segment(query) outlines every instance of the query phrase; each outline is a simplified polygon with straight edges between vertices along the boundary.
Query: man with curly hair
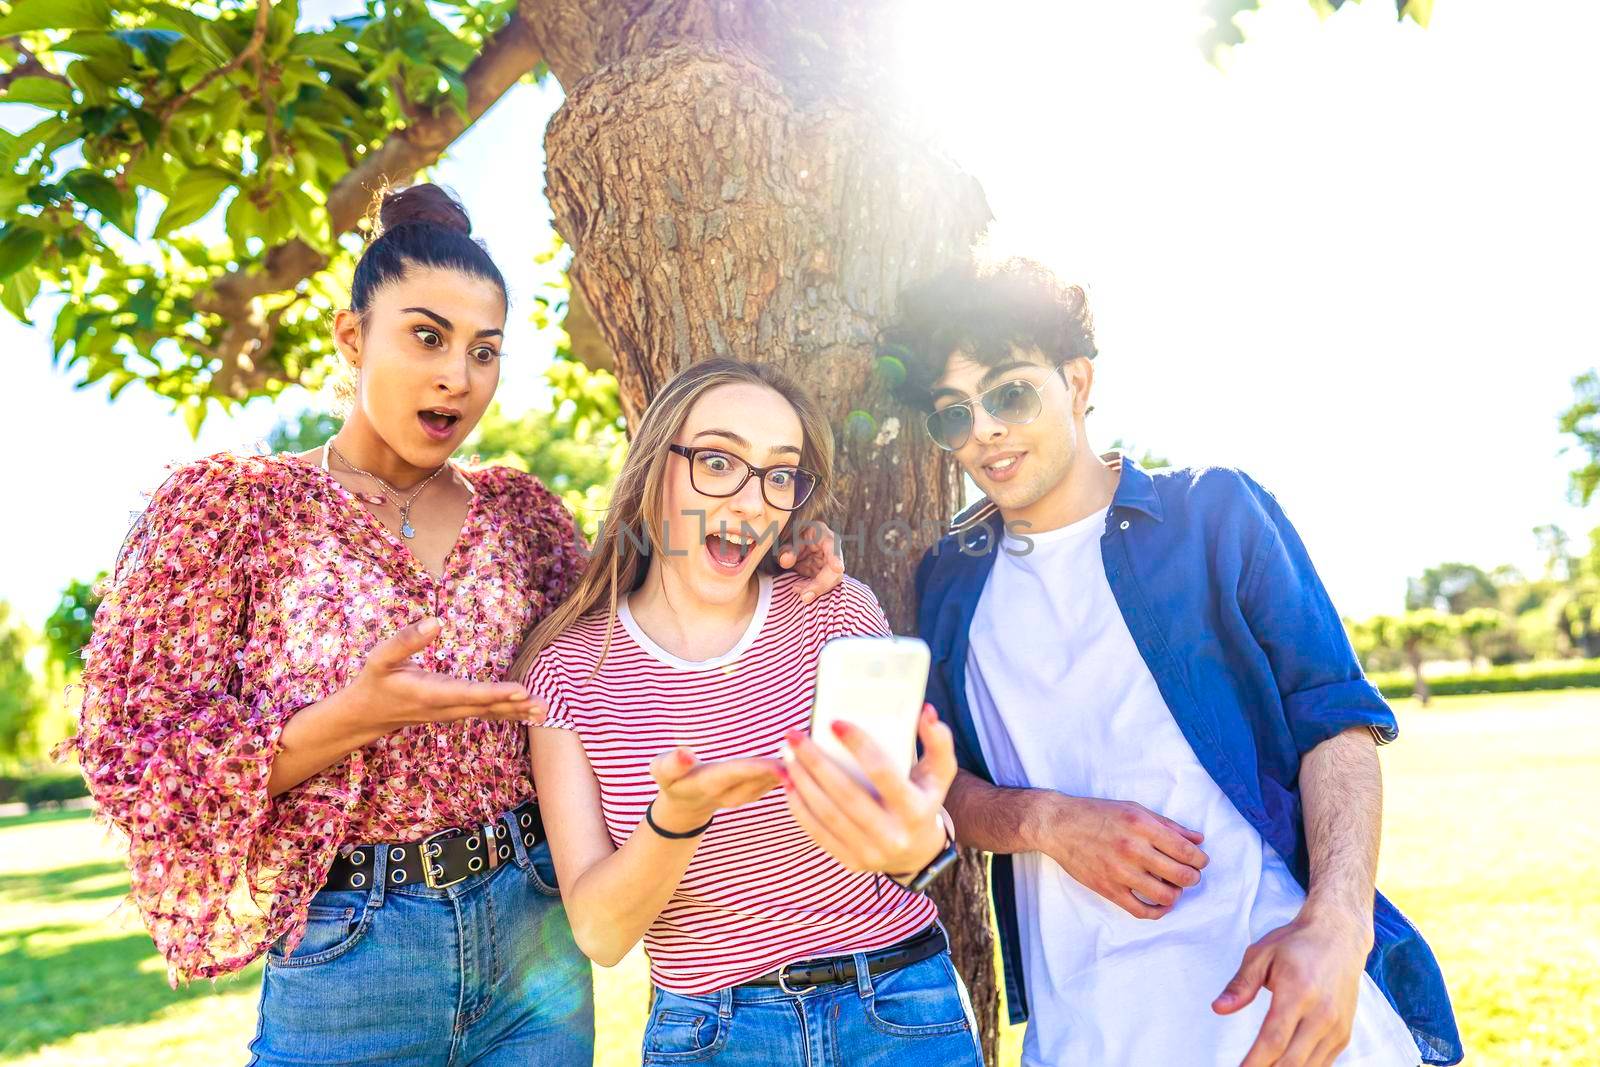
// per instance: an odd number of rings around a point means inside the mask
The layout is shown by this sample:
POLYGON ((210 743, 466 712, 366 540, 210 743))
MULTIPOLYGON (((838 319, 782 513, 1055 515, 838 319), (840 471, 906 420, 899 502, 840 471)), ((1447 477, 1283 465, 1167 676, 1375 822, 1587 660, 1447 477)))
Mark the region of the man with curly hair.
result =
POLYGON ((986 494, 923 559, 917 574, 920 629, 934 656, 929 698, 953 729, 962 768, 947 799, 962 844, 994 852, 993 887, 1013 1022, 1031 1017, 1022 1060, 1030 1066, 1080 1064, 1408 1065, 1457 1063, 1463 1054, 1443 978, 1423 938, 1374 887, 1381 818, 1380 745, 1396 737, 1396 719, 1361 670, 1303 544, 1274 498, 1242 471, 1215 468, 1144 471, 1131 461, 1092 450, 1086 425, 1094 379, 1095 335, 1084 293, 1033 262, 1013 261, 988 269, 956 269, 902 295, 902 321, 887 339, 907 363, 906 388, 926 411, 928 432, 986 494))

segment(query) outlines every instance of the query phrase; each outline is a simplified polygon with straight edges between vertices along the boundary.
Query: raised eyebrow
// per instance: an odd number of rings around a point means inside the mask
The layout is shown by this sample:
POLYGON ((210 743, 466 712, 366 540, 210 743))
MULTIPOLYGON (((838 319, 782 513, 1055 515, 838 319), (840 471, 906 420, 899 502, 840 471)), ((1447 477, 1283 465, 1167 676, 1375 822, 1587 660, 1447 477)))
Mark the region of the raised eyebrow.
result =
POLYGON ((791 445, 781 445, 769 449, 769 455, 790 454, 797 456, 802 455, 802 450, 800 447, 791 445))
POLYGON ((931 394, 930 403, 935 403, 947 396, 953 397, 959 399, 964 399, 964 394, 959 390, 948 386, 934 389, 931 394))
POLYGON ((421 307, 409 307, 402 309, 402 313, 413 312, 422 314, 432 319, 445 330, 453 330, 454 327, 450 320, 427 308, 421 307))
POLYGON ((474 339, 480 339, 492 337, 504 338, 504 330, 496 328, 488 328, 477 331, 474 335, 474 339))
POLYGON ((730 430, 718 429, 708 429, 698 432, 691 440, 697 440, 701 437, 708 436, 717 436, 725 438, 742 447, 748 449, 751 445, 746 439, 730 430))

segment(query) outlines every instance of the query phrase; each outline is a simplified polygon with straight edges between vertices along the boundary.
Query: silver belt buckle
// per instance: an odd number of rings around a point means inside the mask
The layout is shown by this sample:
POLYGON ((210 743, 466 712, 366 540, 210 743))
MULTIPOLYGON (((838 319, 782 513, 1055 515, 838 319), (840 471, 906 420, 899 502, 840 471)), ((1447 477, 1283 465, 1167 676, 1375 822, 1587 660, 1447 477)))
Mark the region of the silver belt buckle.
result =
POLYGON ((430 835, 423 840, 420 847, 423 866, 424 883, 431 889, 442 889, 466 880, 468 874, 446 881, 442 879, 443 867, 434 865, 433 860, 443 851, 434 843, 436 839, 460 836, 460 831, 454 827, 430 835))
POLYGON ((787 964, 779 968, 778 975, 778 984, 781 990, 789 995, 798 996, 811 992, 818 988, 815 984, 799 989, 791 988, 788 983, 788 976, 789 968, 793 964, 787 964))

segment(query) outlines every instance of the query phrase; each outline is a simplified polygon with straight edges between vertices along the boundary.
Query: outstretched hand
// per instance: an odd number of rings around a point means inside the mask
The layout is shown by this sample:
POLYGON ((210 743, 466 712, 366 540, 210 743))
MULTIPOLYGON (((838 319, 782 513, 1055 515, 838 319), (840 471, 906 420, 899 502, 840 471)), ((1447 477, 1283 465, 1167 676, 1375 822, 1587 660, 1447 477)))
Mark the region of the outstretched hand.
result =
POLYGON ((655 802, 653 817, 662 828, 675 833, 688 832, 710 820, 717 811, 737 807, 757 799, 778 785, 781 766, 776 759, 752 758, 709 762, 699 760, 691 749, 681 746, 658 756, 652 761, 650 770, 660 790, 655 802))
POLYGON ((439 722, 473 717, 538 725, 542 722, 547 708, 531 697, 521 684, 470 682, 421 668, 410 658, 436 641, 443 627, 438 619, 426 618, 404 628, 374 647, 348 691, 367 715, 391 730, 423 722, 439 722))

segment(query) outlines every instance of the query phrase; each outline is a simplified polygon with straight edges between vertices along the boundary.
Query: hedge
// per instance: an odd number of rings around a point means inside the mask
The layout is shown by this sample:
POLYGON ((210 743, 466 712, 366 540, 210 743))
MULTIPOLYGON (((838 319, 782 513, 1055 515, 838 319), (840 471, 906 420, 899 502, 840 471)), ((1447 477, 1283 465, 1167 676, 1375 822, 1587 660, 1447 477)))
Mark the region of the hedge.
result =
POLYGON ((57 804, 63 801, 88 796, 86 782, 81 775, 74 773, 43 775, 24 781, 18 791, 18 798, 33 810, 45 804, 57 804))
MULTIPOLYGON (((1432 695, 1439 696, 1553 690, 1576 688, 1600 687, 1600 658, 1565 662, 1538 664, 1514 664, 1467 674, 1428 677, 1427 682, 1432 695)), ((1368 678, 1387 699, 1410 697, 1414 691, 1414 679, 1409 671, 1374 673, 1368 678)))

